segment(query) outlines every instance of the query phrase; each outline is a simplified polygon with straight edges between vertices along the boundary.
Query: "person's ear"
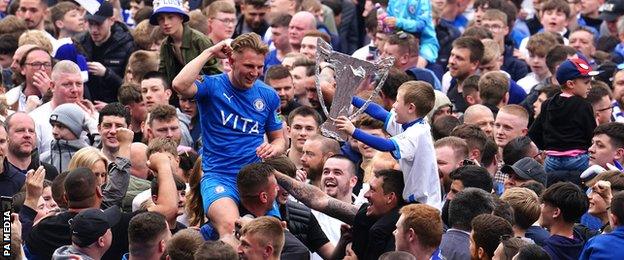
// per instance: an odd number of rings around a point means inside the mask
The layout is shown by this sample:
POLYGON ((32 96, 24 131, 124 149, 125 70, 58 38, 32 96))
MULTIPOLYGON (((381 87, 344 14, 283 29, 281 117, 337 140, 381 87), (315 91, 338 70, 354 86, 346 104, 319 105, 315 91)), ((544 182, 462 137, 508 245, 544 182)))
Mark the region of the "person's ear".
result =
POLYGON ((553 219, 557 218, 561 216, 561 210, 557 207, 558 208, 554 208, 552 218, 553 216, 553 219))
POLYGON ((624 148, 617 148, 615 154, 614 159, 620 161, 621 161, 623 157, 624 159, 624 148))
POLYGON ((172 94, 172 93, 171 89, 165 89, 165 93, 167 97, 168 100, 171 96, 172 94))
POLYGON ((158 195, 152 195, 151 198, 152 196, 152 201, 155 203, 157 203, 158 199, 158 195))
POLYGON ((101 187, 96 185, 96 196, 100 198, 103 198, 103 193, 101 189, 101 187))
POLYGON ((264 192, 260 192, 259 197, 260 201, 263 203, 267 203, 268 201, 268 195, 267 193, 263 191, 264 192))
POLYGON ((355 187, 356 183, 357 185, 358 177, 354 175, 354 176, 350 178, 349 183, 349 187, 351 188, 355 187))
MULTIPOLYGON (((412 242, 418 239, 418 238, 415 234, 415 232, 413 228, 409 228, 407 231, 408 237, 408 241, 412 242)), ((416 244, 418 244, 417 242, 416 244)))
POLYGON ((64 22, 62 20, 58 20, 54 22, 55 26, 60 29, 63 29, 64 25, 64 22))
POLYGON ((465 99, 465 100, 468 105, 472 105, 476 104, 476 102, 475 98, 471 95, 467 95, 465 99))
POLYGON ((263 252, 266 259, 268 259, 271 255, 272 257, 274 249, 271 243, 268 243, 265 247, 264 252, 263 252))
POLYGON ((476 149, 472 149, 469 153, 469 159, 473 160, 477 160, 481 157, 481 153, 478 149, 474 148, 476 149))
POLYGON ((478 247, 477 251, 479 259, 484 259, 485 257, 485 253, 483 248, 482 247, 478 247))

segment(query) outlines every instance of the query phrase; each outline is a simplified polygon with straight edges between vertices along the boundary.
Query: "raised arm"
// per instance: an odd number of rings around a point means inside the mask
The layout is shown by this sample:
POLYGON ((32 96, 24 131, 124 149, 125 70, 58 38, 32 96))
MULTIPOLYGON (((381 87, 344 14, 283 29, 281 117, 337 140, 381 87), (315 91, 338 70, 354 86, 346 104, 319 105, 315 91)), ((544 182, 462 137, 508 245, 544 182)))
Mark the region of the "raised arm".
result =
POLYGON ((130 177, 130 146, 132 142, 134 134, 132 131, 126 128, 119 128, 117 131, 117 138, 120 144, 118 152, 115 155, 115 161, 109 171, 110 178, 103 190, 103 195, 102 208, 104 209, 116 205, 121 206, 121 202, 127 191, 130 177))
MULTIPOLYGON (((373 102, 369 102, 368 106, 367 107, 364 112, 371 116, 372 117, 383 122, 385 122, 388 116, 389 116, 389 112, 387 111, 381 106, 373 102)), ((352 105, 358 108, 360 108, 367 102, 361 98, 354 96, 352 99, 352 105)))
POLYGON ((225 59, 230 56, 232 51, 228 44, 224 41, 223 41, 205 50, 187 64, 183 68, 174 79, 172 83, 173 88, 184 98, 190 98, 194 97, 198 87, 194 84, 197 77, 202 70, 205 64, 213 58, 225 59))
POLYGON ((321 191, 318 187, 298 181, 288 176, 278 172, 275 175, 279 185, 288 191, 292 195, 307 206, 311 208, 324 213, 339 220, 351 225, 353 222, 358 209, 356 206, 344 202, 331 197, 321 191))
POLYGON ((157 212, 163 214, 167 220, 169 220, 176 217, 177 211, 177 196, 177 192, 173 176, 172 167, 170 161, 174 160, 165 153, 159 153, 161 152, 152 154, 149 158, 148 167, 155 172, 158 179, 158 202, 154 205, 148 208, 149 211, 157 212))

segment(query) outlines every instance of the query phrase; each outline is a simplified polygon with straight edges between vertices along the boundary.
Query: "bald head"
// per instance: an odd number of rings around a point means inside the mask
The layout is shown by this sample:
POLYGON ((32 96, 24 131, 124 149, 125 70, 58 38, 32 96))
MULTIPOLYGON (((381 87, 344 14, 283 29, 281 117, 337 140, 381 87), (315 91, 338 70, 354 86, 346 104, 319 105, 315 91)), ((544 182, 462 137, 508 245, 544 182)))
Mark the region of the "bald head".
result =
POLYGON ((301 11, 296 13, 292 18, 289 24, 289 41, 292 47, 298 52, 303 38, 306 32, 312 30, 316 29, 316 20, 313 14, 309 12, 305 11, 301 11))
POLYGON ((467 108, 464 114, 464 123, 466 124, 475 125, 482 129, 488 136, 493 136, 494 117, 492 111, 484 105, 479 104, 475 104, 467 108))
POLYGON ((143 143, 136 142, 131 144, 130 151, 131 168, 130 171, 132 175, 138 178, 143 179, 147 179, 148 175, 147 158, 146 154, 148 146, 143 143))

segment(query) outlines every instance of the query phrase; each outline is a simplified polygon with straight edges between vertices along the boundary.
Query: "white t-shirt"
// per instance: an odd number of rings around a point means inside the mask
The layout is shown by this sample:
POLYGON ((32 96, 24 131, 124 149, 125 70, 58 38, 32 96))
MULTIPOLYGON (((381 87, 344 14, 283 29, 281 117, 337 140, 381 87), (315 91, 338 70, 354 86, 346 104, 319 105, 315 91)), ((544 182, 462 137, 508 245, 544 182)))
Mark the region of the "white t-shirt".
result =
POLYGON ((434 147, 429 124, 424 120, 418 122, 404 130, 402 126, 395 121, 396 113, 392 110, 389 117, 386 121, 386 131, 392 136, 391 139, 397 149, 391 153, 399 162, 401 170, 403 174, 405 186, 403 193, 403 198, 409 202, 419 202, 441 209, 441 195, 440 184, 434 147))

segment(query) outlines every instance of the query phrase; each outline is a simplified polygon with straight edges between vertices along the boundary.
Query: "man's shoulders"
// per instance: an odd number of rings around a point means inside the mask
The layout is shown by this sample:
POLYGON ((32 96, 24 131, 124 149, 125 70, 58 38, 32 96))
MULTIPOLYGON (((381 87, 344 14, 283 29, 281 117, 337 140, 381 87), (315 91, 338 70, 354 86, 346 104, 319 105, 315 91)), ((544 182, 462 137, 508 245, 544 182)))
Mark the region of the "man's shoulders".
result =
MULTIPOLYGON (((46 117, 44 116, 51 114, 52 110, 51 103, 51 101, 41 105, 30 112, 29 115, 30 116, 34 119, 35 119, 35 123, 41 123, 41 120, 38 119, 44 119, 40 117, 42 116, 46 117)), ((45 120, 45 122, 48 122, 48 120, 45 120)))

